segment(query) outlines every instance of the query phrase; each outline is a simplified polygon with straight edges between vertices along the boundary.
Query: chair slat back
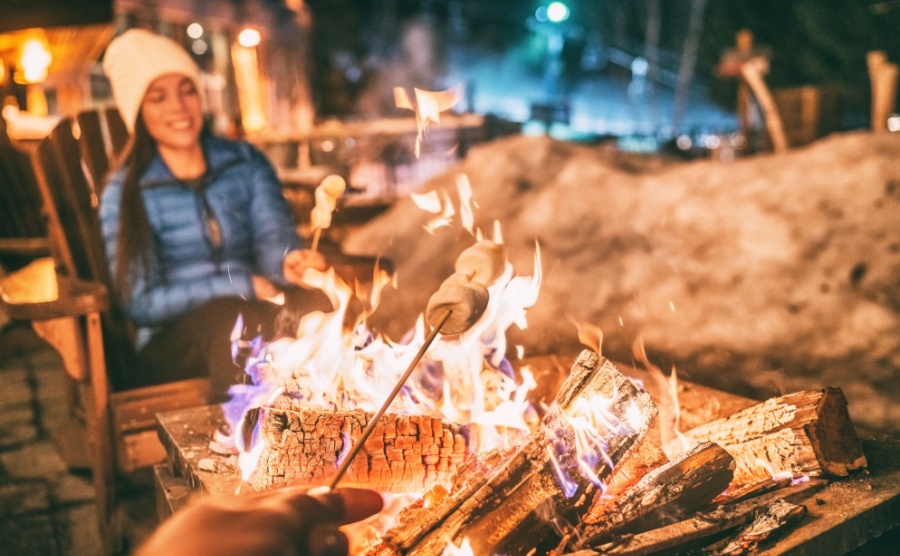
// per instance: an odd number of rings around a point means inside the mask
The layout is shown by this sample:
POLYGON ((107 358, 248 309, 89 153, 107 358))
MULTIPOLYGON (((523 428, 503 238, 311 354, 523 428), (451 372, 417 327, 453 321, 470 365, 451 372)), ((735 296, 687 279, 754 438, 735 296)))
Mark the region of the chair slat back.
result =
MULTIPOLYGON (((48 210, 51 238, 56 238, 51 244, 61 272, 71 276, 104 284, 111 293, 110 298, 114 299, 111 278, 106 261, 98 211, 99 200, 86 169, 90 165, 81 155, 86 152, 94 152, 104 141, 96 132, 100 129, 90 125, 79 128, 76 140, 73 118, 65 118, 59 122, 50 135, 41 142, 35 154, 35 168, 43 197, 48 210)), ((110 378, 114 384, 118 383, 117 376, 127 370, 134 357, 133 344, 134 328, 113 302, 111 308, 102 315, 104 348, 110 378)), ((101 179, 105 181, 105 171, 101 179)))
POLYGON ((89 178, 96 193, 99 196, 107 180, 107 176, 113 161, 117 160, 127 144, 129 136, 126 128, 117 109, 112 107, 104 110, 86 111, 77 115, 77 122, 80 130, 79 139, 79 144, 89 178))
POLYGON ((55 207, 55 214, 51 218, 51 225, 57 226, 65 239, 61 249, 60 261, 66 274, 79 278, 109 284, 109 278, 104 259, 102 240, 96 208, 97 199, 82 167, 79 144, 73 133, 72 119, 66 118, 61 120, 48 137, 41 142, 36 153, 39 180, 46 203, 55 207))

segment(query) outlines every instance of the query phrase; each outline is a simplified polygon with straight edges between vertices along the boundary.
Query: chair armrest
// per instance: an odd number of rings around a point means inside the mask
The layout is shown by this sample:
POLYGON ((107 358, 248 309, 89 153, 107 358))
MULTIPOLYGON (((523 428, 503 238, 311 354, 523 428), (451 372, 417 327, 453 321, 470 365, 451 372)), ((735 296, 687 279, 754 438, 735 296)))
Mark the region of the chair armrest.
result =
POLYGON ((1 300, 10 319, 15 320, 44 320, 85 315, 91 313, 105 311, 109 306, 109 298, 107 288, 100 282, 82 280, 65 276, 57 276, 59 294, 56 300, 44 302, 22 303, 15 303, 6 298, 1 300))
POLYGON ((49 242, 47 238, 0 238, 0 254, 28 256, 50 256, 50 251, 49 242))

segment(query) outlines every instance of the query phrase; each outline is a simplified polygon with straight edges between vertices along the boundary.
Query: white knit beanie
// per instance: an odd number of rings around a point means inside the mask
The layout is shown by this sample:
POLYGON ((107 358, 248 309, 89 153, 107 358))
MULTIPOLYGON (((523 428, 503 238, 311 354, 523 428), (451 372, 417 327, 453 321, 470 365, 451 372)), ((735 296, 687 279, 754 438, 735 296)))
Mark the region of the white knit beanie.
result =
POLYGON ((192 79, 199 90, 200 74, 198 66, 184 48, 171 40, 147 30, 134 28, 128 30, 111 41, 106 50, 102 66, 111 86, 114 99, 126 126, 133 134, 135 122, 148 87, 157 78, 170 73, 182 74, 192 79))

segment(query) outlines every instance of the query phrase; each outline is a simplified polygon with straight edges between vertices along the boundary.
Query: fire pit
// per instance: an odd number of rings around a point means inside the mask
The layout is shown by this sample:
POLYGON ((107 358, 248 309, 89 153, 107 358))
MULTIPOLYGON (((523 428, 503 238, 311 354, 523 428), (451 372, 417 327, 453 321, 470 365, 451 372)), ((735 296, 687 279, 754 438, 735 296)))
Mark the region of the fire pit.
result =
MULTIPOLYGON (((732 503, 700 511, 698 516, 662 526, 651 526, 647 531, 618 536, 603 546, 604 552, 616 554, 647 554, 679 547, 699 546, 729 534, 733 537, 739 529, 779 499, 805 506, 807 515, 777 541, 764 545, 764 553, 778 554, 793 551, 806 554, 841 553, 862 545, 898 525, 897 509, 900 504, 900 439, 859 430, 860 443, 868 462, 867 470, 841 478, 814 479, 791 486, 776 478, 732 503)), ((208 448, 213 432, 224 422, 219 406, 208 406, 160 414, 158 431, 169 454, 167 463, 156 468, 161 517, 173 512, 193 495, 233 495, 243 483, 235 458, 217 454, 208 448)), ((678 387, 682 423, 688 426, 723 418, 754 407, 754 401, 682 381, 678 387)), ((533 393, 536 399, 547 398, 564 380, 568 371, 566 364, 572 357, 550 356, 524 360, 534 371, 544 389, 533 393)), ((629 377, 644 383, 655 401, 666 396, 647 372, 622 365, 629 377)), ((594 554, 594 550, 583 550, 580 554, 594 554)))
MULTIPOLYGON (((232 386, 232 400, 219 411, 211 407, 159 416, 160 434, 170 454, 170 466, 157 472, 162 487, 183 476, 187 486, 162 490, 165 506, 171 509, 193 489, 226 496, 242 490, 324 484, 347 468, 346 482, 385 490, 392 494, 411 493, 394 513, 384 511, 377 531, 353 552, 375 555, 436 555, 458 550, 473 554, 591 553, 596 550, 633 554, 704 547, 731 554, 754 549, 790 532, 779 544, 852 548, 895 526, 900 480, 895 438, 862 443, 849 420, 845 395, 837 388, 797 392, 759 403, 677 381, 652 366, 638 343, 634 358, 647 368, 645 375, 600 357, 598 346, 579 355, 535 362, 509 360, 504 330, 514 323, 524 328, 525 309, 535 302, 541 279, 540 249, 536 247, 533 277, 514 276, 496 227, 493 242, 472 227, 471 209, 461 210, 470 232, 479 241, 458 257, 453 275, 440 285, 442 322, 434 325, 432 302, 426 311, 432 330, 427 339, 422 318, 406 342, 395 343, 368 330, 362 321, 347 326, 350 291, 323 275, 314 283, 334 300, 334 314, 309 314, 300 322, 298 338, 247 347, 236 324, 235 345, 252 383, 232 386), (233 431, 234 455, 211 452, 209 432, 219 428, 224 416, 233 431), (454 310, 468 303, 479 311, 459 309, 454 329, 430 345, 454 310), (363 428, 373 435, 360 441, 363 428), (441 297, 452 290, 460 297, 441 297)), ((445 225, 450 212, 437 195, 416 200, 435 214, 436 225, 445 225)), ((459 199, 469 199, 468 182, 459 180, 459 199)), ((579 338, 588 345, 594 337, 579 324, 579 338)))

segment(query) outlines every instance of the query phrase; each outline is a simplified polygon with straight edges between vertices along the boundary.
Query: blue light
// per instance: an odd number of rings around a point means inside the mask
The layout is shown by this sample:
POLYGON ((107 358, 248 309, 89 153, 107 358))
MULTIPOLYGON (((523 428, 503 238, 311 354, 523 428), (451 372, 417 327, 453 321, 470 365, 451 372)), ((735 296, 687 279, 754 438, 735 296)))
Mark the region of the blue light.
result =
POLYGON ((547 18, 554 23, 559 23, 568 19, 570 12, 569 8, 563 2, 553 1, 547 7, 547 18))

